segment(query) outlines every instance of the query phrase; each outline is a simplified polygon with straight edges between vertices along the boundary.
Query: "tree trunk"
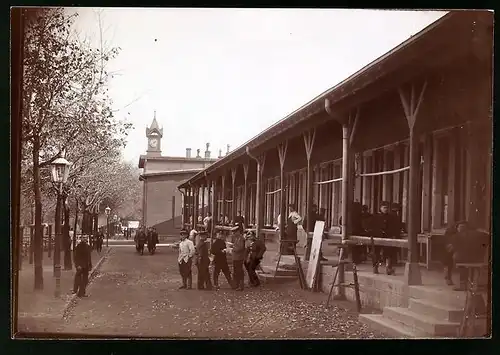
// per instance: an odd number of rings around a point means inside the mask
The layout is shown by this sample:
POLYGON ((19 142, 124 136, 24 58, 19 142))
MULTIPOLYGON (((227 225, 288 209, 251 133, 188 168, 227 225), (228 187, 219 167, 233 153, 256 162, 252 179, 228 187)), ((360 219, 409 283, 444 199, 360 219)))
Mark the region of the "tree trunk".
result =
POLYGON ((33 143, 33 186, 35 202, 35 223, 34 246, 34 290, 43 290, 43 267, 42 263, 43 251, 43 244, 41 212, 42 208, 40 186, 40 179, 39 156, 40 143, 38 139, 35 138, 33 143))
POLYGON ((70 210, 68 202, 68 198, 69 197, 65 196, 63 202, 64 200, 64 221, 63 236, 64 258, 64 270, 72 270, 71 244, 70 233, 69 235, 70 227, 69 223, 70 215, 70 210))
POLYGON ((74 230, 72 243, 73 245, 73 250, 75 250, 76 246, 77 231, 78 221, 78 210, 79 206, 78 203, 78 199, 75 199, 76 205, 75 209, 75 213, 74 230))

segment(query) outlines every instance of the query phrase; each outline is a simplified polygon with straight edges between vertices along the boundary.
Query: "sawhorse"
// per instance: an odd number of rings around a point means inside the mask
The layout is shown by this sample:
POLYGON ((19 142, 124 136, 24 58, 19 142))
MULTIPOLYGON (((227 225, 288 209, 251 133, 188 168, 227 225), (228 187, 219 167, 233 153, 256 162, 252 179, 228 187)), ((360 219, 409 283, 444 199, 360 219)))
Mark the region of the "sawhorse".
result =
POLYGON ((300 285, 302 289, 307 289, 307 286, 304 273, 302 267, 300 260, 297 254, 296 247, 298 240, 280 240, 280 243, 278 259, 276 266, 275 272, 273 278, 275 278, 278 270, 281 259, 282 253, 291 247, 292 248, 295 261, 297 269, 300 285))
POLYGON ((458 337, 475 336, 476 334, 476 321, 480 319, 487 319, 488 315, 487 308, 481 295, 478 294, 479 288, 479 282, 482 270, 486 269, 487 271, 488 264, 480 263, 457 263, 456 266, 458 268, 462 267, 468 269, 468 280, 466 290, 466 299, 464 309, 464 314, 460 325, 458 337))
MULTIPOLYGON (((336 262, 329 263, 332 267, 336 267, 334 278, 331 286, 326 305, 326 308, 328 308, 333 292, 333 290, 336 286, 338 288, 343 287, 354 288, 355 293, 356 305, 358 314, 361 312, 361 304, 359 286, 356 264, 352 260, 348 259, 344 259, 344 250, 350 247, 346 244, 342 244, 338 246, 341 248, 338 261, 336 262), (339 268, 341 265, 346 266, 351 266, 353 275, 353 283, 340 283, 336 285, 337 278, 339 273, 339 268)), ((349 255, 352 256, 352 251, 349 255)))

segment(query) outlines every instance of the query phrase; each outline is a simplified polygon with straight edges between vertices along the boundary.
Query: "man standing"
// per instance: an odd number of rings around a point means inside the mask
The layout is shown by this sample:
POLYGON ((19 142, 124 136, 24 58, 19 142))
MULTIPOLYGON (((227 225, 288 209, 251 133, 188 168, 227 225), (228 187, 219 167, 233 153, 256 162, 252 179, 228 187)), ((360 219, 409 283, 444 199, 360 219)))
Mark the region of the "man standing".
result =
POLYGON ((244 227, 246 226, 245 221, 245 220, 244 216, 243 216, 241 211, 238 211, 238 213, 236 217, 235 216, 234 224, 240 224, 244 227))
MULTIPOLYGON (((399 235, 400 225, 396 217, 389 213, 389 204, 387 201, 383 201, 380 206, 380 213, 376 215, 376 223, 374 237, 395 239, 399 235)), ((396 249, 395 247, 386 247, 382 248, 379 246, 375 246, 374 251, 375 253, 373 259, 373 272, 378 275, 378 263, 379 261, 378 256, 381 250, 382 250, 386 266, 386 273, 389 275, 394 275, 394 271, 393 267, 396 249)))
POLYGON ((211 212, 207 212, 207 214, 203 221, 204 226, 207 232, 210 234, 212 230, 212 216, 211 212))
POLYGON ((207 290, 211 290, 212 286, 210 278, 209 269, 210 262, 209 255, 209 249, 206 240, 207 236, 207 232, 203 231, 198 233, 199 239, 196 246, 196 256, 195 263, 197 267, 198 271, 197 289, 201 290, 205 289, 207 290))
POLYGON ((182 279, 182 286, 178 289, 192 289, 192 269, 191 271, 192 263, 192 259, 195 253, 195 248, 193 242, 187 238, 188 232, 184 229, 180 230, 181 241, 179 247, 179 254, 178 259, 179 269, 182 279))
POLYGON ((233 286, 231 275, 227 261, 226 252, 226 244, 224 238, 223 233, 218 233, 217 238, 212 245, 211 252, 214 256, 214 267, 213 276, 215 289, 218 290, 220 289, 218 281, 219 274, 222 271, 231 287, 233 286))
MULTIPOLYGON (((290 203, 289 208, 289 213, 286 225, 286 240, 293 240, 293 241, 297 240, 298 225, 302 222, 302 217, 298 213, 295 205, 290 203)), ((282 255, 293 255, 293 246, 289 245, 286 251, 282 251, 282 255)))
POLYGON ((313 203, 311 211, 307 214, 309 215, 304 218, 303 226, 305 230, 307 233, 306 256, 306 260, 309 260, 312 244, 313 236, 308 233, 314 233, 314 230, 316 222, 318 216, 317 211, 318 208, 316 204, 314 204, 313 203))
POLYGON ((234 281, 233 288, 242 292, 244 288, 244 276, 243 265, 245 257, 245 241, 243 235, 243 227, 241 224, 237 224, 233 236, 233 246, 232 255, 233 267, 234 281))
POLYGON ((257 239, 254 232, 250 232, 247 236, 250 243, 247 249, 247 255, 245 263, 245 267, 247 271, 249 278, 250 285, 254 287, 258 287, 260 285, 260 281, 255 271, 259 265, 261 261, 266 250, 265 244, 261 240, 257 239))
POLYGON ((74 259, 76 270, 74 281, 73 293, 80 297, 86 297, 86 288, 88 281, 89 272, 92 268, 91 253, 92 252, 91 248, 87 242, 87 236, 82 236, 81 242, 76 246, 74 259))

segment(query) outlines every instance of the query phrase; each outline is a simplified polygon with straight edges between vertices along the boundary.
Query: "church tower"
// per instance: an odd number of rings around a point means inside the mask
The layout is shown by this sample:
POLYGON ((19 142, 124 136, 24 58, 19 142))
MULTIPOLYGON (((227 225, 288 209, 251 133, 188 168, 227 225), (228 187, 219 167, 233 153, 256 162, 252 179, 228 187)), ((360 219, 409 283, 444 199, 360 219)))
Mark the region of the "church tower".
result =
POLYGON ((147 152, 147 156, 161 156, 161 140, 163 136, 163 128, 160 129, 158 123, 156 119, 156 111, 154 111, 154 117, 150 127, 146 129, 146 135, 148 142, 147 152))

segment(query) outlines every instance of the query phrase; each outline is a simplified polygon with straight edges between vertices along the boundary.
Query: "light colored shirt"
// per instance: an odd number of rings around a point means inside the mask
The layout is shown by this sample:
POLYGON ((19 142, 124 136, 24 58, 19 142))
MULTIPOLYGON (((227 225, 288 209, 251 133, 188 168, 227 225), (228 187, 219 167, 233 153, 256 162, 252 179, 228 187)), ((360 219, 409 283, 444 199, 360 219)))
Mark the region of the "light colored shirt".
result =
MULTIPOLYGON (((292 219, 293 223, 296 224, 296 225, 301 223, 302 222, 302 218, 295 210, 288 215, 289 220, 290 219, 292 219)), ((276 223, 278 230, 280 227, 281 219, 281 215, 278 215, 277 220, 277 225, 276 223)))
POLYGON ((188 262, 189 258, 193 257, 195 253, 195 249, 194 245, 192 241, 186 238, 186 239, 180 242, 179 247, 179 252, 178 263, 180 263, 184 260, 186 262, 188 262))

